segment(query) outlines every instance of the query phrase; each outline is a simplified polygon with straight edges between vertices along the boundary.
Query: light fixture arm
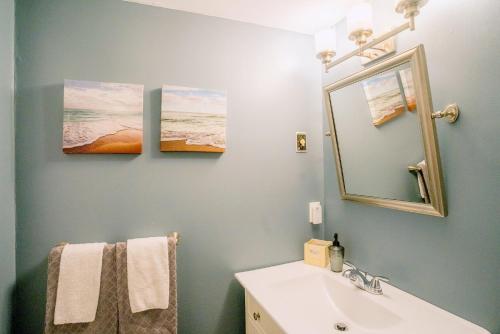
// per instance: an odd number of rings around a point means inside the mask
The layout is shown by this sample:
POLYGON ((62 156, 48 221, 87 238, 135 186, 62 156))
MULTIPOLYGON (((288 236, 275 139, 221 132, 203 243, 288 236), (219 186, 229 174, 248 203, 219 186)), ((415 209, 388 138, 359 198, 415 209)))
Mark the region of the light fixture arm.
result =
POLYGON ((327 71, 335 66, 336 66, 355 56, 362 54, 365 50, 369 49, 378 44, 406 30, 410 29, 411 25, 410 22, 407 22, 402 25, 394 29, 375 38, 371 41, 365 44, 348 54, 334 61, 325 64, 325 70, 327 71))
POLYGON ((394 29, 375 38, 371 42, 366 42, 372 33, 371 29, 365 28, 352 31, 351 32, 348 39, 355 41, 358 46, 357 49, 342 57, 334 61, 329 56, 327 60, 325 57, 321 58, 325 67, 326 72, 332 68, 355 56, 362 55, 364 51, 373 47, 402 32, 408 30, 412 31, 415 30, 415 17, 418 16, 421 8, 426 5, 429 0, 399 0, 396 6, 395 11, 398 13, 403 14, 407 22, 394 29))
POLYGON ((336 53, 334 51, 330 50, 327 50, 320 52, 317 54, 317 58, 321 60, 323 65, 326 67, 327 64, 331 62, 333 57, 335 57, 336 53))
POLYGON ((412 32, 415 28, 415 18, 419 13, 420 8, 427 4, 428 0, 400 0, 396 6, 395 10, 397 13, 404 14, 404 17, 409 20, 410 25, 410 29, 412 32))
POLYGON ((410 28, 409 26, 410 31, 414 31, 415 29, 415 16, 410 16, 409 18, 409 22, 410 28))

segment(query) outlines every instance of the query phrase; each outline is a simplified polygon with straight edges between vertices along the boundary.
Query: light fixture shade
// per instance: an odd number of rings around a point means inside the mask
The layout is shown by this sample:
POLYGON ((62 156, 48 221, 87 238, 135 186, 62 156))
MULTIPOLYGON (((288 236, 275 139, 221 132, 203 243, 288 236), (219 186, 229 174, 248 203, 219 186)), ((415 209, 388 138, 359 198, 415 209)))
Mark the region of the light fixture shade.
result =
POLYGON ((362 3, 352 7, 347 17, 347 30, 349 34, 358 31, 373 31, 373 27, 372 8, 371 4, 367 2, 362 3))
POLYGON ((336 49, 336 32, 334 28, 329 28, 320 31, 315 34, 315 44, 316 52, 317 54, 322 52, 329 51, 335 51, 336 49))

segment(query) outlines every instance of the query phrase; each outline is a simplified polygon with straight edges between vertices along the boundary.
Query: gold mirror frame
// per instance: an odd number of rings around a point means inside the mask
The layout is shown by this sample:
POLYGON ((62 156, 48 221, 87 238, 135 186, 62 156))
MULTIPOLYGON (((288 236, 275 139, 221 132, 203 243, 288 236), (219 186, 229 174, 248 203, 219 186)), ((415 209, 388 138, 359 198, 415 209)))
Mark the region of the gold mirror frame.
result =
POLYGON ((325 86, 324 91, 327 112, 336 165, 337 174, 341 198, 344 200, 348 200, 366 204, 409 212, 442 217, 447 216, 447 209, 443 183, 439 149, 435 122, 432 116, 433 109, 424 48, 422 44, 415 48, 375 65, 329 85, 325 86), (414 81, 418 115, 420 120, 425 159, 428 167, 430 204, 388 199, 370 196, 347 194, 345 186, 342 165, 334 119, 334 112, 331 99, 332 92, 403 64, 408 62, 410 63, 414 81))

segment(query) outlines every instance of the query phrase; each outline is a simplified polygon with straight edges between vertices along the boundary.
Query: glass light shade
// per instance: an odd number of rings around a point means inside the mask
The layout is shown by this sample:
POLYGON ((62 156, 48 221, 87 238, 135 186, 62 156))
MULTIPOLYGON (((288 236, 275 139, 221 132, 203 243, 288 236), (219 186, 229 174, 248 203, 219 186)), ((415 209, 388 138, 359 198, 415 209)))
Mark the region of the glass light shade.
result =
POLYGON ((349 34, 356 31, 363 30, 373 30, 372 8, 371 4, 366 2, 358 5, 353 6, 349 13, 347 17, 347 29, 349 34))
POLYGON ((331 28, 323 30, 322 30, 316 33, 314 37, 315 37, 315 42, 316 52, 317 54, 321 52, 328 51, 335 51, 336 49, 336 33, 335 29, 331 28))

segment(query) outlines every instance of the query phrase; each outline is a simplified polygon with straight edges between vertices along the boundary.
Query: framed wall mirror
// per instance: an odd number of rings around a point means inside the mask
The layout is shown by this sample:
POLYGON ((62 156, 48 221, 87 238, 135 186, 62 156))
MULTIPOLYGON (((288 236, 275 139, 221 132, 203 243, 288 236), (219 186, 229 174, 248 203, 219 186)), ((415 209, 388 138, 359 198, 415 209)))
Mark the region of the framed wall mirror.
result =
POLYGON ((341 197, 343 199, 388 208, 417 213, 445 217, 447 213, 437 136, 434 120, 431 116, 433 110, 424 47, 420 46, 398 55, 325 87, 324 91, 341 197))

